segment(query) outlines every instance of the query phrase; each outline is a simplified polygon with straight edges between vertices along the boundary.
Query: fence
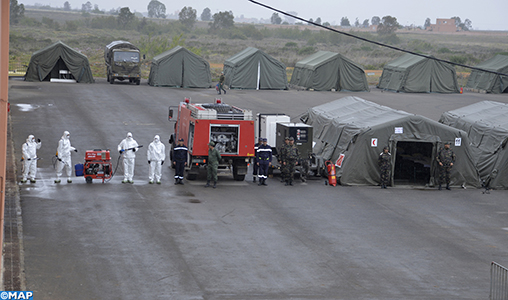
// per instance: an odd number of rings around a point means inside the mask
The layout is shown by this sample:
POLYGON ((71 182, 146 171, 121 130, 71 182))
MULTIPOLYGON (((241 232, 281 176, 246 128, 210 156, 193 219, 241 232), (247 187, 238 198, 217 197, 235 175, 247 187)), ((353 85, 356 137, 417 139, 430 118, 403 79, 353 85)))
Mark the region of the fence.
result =
POLYGON ((491 274, 490 293, 489 300, 508 300, 508 269, 495 262, 491 262, 491 274))
POLYGON ((14 62, 10 62, 9 65, 9 76, 25 76, 26 70, 27 72, 28 63, 14 62))

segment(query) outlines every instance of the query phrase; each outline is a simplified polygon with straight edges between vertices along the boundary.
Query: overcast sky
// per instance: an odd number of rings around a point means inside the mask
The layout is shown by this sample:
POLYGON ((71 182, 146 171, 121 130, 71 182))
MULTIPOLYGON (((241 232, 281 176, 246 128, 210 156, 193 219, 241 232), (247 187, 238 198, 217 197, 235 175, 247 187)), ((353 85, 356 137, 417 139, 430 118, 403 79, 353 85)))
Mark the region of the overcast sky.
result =
MULTIPOLYGON (((370 0, 360 1, 316 0, 311 1, 307 0, 258 0, 258 1, 283 11, 292 11, 297 12, 299 17, 307 19, 320 17, 323 22, 339 24, 342 17, 347 17, 352 25, 357 17, 361 24, 366 18, 370 21, 373 16, 381 17, 388 15, 396 17, 399 23, 404 26, 414 24, 418 26, 423 26, 425 19, 429 17, 434 25, 436 18, 450 18, 454 16, 459 16, 463 22, 466 18, 471 20, 474 29, 481 30, 508 30, 508 21, 504 18, 508 8, 508 0, 407 0, 403 1, 395 0, 370 0)), ((210 8, 212 14, 222 11, 232 11, 236 17, 243 15, 248 18, 269 19, 273 12, 267 9, 252 3, 247 0, 188 0, 180 1, 158 0, 166 6, 166 14, 175 13, 185 6, 189 6, 197 10, 198 18, 206 7, 210 8)), ((149 0, 110 0, 106 1, 92 0, 68 0, 73 9, 80 8, 83 3, 90 1, 93 5, 98 4, 100 9, 108 11, 113 8, 128 7, 133 11, 146 12, 149 0)), ((56 7, 63 7, 64 0, 18 0, 18 2, 28 5, 41 4, 56 7)))

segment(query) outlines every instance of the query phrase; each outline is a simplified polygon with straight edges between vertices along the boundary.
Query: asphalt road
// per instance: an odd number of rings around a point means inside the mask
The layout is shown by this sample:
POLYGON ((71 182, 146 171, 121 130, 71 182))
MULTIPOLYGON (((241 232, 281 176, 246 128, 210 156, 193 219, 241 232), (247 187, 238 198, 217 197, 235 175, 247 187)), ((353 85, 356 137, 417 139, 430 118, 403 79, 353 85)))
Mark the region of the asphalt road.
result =
MULTIPOLYGON (((215 90, 156 88, 145 85, 109 84, 102 78, 93 84, 35 83, 10 81, 11 124, 18 168, 22 143, 30 133, 42 140, 37 184, 19 184, 22 210, 25 272, 27 289, 33 290, 35 299, 367 299, 489 299, 490 261, 508 265, 508 191, 493 191, 488 195, 477 189, 442 191, 405 187, 396 188, 325 186, 322 179, 285 188, 277 178, 269 178, 267 187, 259 187, 250 181, 236 182, 229 177, 221 177, 217 189, 204 188, 202 178, 179 187, 172 184, 173 171, 165 164, 162 185, 149 185, 146 149, 156 133, 166 143, 172 127, 167 118, 167 108, 190 96, 193 102, 213 102, 215 90), (137 154, 134 184, 121 184, 122 176, 116 176, 108 183, 86 184, 82 177, 75 178, 73 183, 53 184, 55 176, 52 161, 58 141, 64 130, 70 131, 72 145, 80 151, 73 154, 73 164, 84 160, 84 150, 96 148, 115 148, 129 131, 140 144, 146 145, 137 154)), ((222 101, 260 112, 282 112, 296 118, 310 107, 349 95, 345 93, 292 91, 228 91, 222 101)), ((401 94, 373 90, 369 93, 355 93, 351 95, 437 120, 442 112, 484 100, 508 102, 507 96, 466 93, 461 95, 401 94)), ((115 164, 118 152, 112 151, 115 164)))

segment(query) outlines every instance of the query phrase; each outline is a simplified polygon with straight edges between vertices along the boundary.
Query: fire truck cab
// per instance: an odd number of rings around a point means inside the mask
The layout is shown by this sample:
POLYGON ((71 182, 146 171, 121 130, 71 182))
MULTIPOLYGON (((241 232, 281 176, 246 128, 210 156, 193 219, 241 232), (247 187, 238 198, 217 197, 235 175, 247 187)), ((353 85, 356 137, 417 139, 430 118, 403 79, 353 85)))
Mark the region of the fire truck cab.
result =
MULTIPOLYGON (((208 150, 208 143, 212 141, 216 143, 216 148, 222 156, 218 171, 222 174, 226 171, 231 172, 235 180, 240 181, 244 180, 250 160, 255 156, 254 145, 254 136, 255 130, 253 112, 235 106, 222 103, 221 99, 217 99, 212 103, 191 103, 187 97, 178 107, 174 131, 169 140, 171 147, 170 156, 173 160, 173 151, 179 139, 183 138, 189 150, 188 165, 186 169, 186 179, 195 180, 200 170, 207 164, 208 150)), ((170 107, 168 119, 172 121, 174 109, 170 107)))

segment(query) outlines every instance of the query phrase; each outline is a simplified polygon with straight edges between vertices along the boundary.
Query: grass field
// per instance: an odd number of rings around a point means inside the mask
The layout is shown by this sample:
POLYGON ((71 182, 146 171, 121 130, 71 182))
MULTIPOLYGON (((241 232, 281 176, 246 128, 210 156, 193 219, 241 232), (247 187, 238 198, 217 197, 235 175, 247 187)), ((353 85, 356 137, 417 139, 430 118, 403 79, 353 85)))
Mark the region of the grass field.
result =
MULTIPOLYGON (((284 63, 288 68, 288 81, 292 73, 292 67, 303 58, 319 50, 337 52, 361 65, 365 69, 378 71, 366 73, 370 85, 377 83, 381 70, 386 63, 400 56, 401 52, 351 38, 346 38, 333 33, 321 31, 309 26, 293 26, 300 29, 288 29, 289 26, 236 24, 238 31, 226 38, 219 34, 207 34, 207 22, 198 22, 192 30, 183 30, 179 22, 174 20, 148 20, 166 24, 167 32, 150 31, 148 35, 136 30, 102 29, 91 29, 94 15, 87 17, 75 12, 36 10, 26 10, 26 17, 41 23, 33 25, 29 21, 22 25, 11 25, 10 44, 10 62, 18 71, 23 65, 27 65, 32 53, 59 40, 88 56, 94 77, 105 77, 105 66, 103 60, 103 50, 105 45, 114 40, 127 40, 137 45, 145 43, 150 39, 160 41, 170 41, 182 33, 183 46, 198 49, 201 56, 207 60, 211 66, 213 81, 218 79, 224 60, 250 46, 258 48, 284 63), (295 39, 289 35, 305 27, 300 37, 295 39), (247 37, 248 30, 258 34, 255 39, 247 37), (70 22, 74 22, 80 26, 71 28, 70 22)), ((441 34, 423 31, 413 31, 401 30, 396 32, 396 38, 393 46, 455 62, 468 65, 475 65, 499 53, 508 54, 508 32, 468 32, 441 34)), ((143 64, 142 77, 148 77, 151 58, 159 53, 148 54, 143 64)), ((464 85, 470 70, 465 68, 457 68, 459 84, 464 85)), ((352 31, 349 32, 373 39, 378 38, 376 33, 352 31)))

